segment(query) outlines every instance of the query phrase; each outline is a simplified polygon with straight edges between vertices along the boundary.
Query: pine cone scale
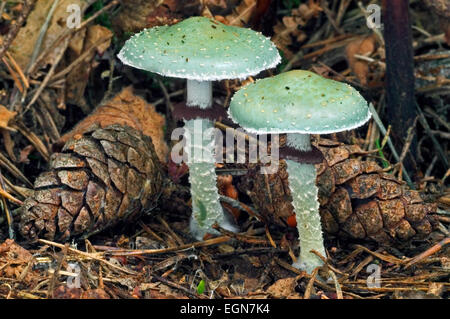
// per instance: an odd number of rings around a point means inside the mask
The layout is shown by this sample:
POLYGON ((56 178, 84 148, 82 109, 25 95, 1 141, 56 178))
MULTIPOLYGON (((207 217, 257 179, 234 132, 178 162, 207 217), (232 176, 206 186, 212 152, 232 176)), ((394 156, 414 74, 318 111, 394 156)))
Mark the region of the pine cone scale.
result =
MULTIPOLYGON (((358 147, 321 139, 317 146, 324 156, 324 161, 316 166, 319 203, 323 229, 330 234, 338 234, 358 239, 370 239, 382 242, 391 242, 396 239, 403 241, 411 238, 417 235, 421 237, 428 235, 432 230, 433 219, 429 214, 436 210, 436 204, 425 204, 418 192, 409 189, 393 176, 383 172, 379 165, 372 161, 363 161, 351 156, 356 155, 361 155, 365 153, 358 147)), ((279 171, 275 174, 265 176, 257 173, 259 167, 251 167, 247 177, 242 183, 241 188, 246 190, 258 210, 268 223, 276 223, 286 227, 287 220, 293 213, 285 163, 281 160, 279 171), (274 204, 269 203, 269 197, 274 204)))
POLYGON ((53 154, 50 163, 50 170, 41 174, 35 181, 35 194, 26 200, 23 206, 19 229, 22 235, 31 239, 42 237, 49 239, 67 240, 68 238, 85 234, 89 232, 101 230, 151 208, 159 196, 162 186, 162 175, 157 157, 150 138, 133 129, 116 125, 112 125, 103 129, 98 127, 88 130, 83 136, 77 135, 66 143, 61 153, 53 154))

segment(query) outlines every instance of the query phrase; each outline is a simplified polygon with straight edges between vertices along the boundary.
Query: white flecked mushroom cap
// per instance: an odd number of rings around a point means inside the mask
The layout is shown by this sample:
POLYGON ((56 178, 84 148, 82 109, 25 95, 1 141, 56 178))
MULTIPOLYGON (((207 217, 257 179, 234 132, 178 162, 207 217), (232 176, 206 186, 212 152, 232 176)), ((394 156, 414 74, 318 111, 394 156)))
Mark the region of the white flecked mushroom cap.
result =
POLYGON ((270 40, 263 35, 250 29, 224 25, 219 22, 203 17, 193 17, 171 26, 164 26, 147 29, 131 37, 125 44, 118 56, 124 64, 137 68, 160 74, 164 76, 183 78, 192 80, 205 81, 242 78, 257 74, 263 70, 275 67, 281 60, 278 50, 270 40))
POLYGON ((312 72, 300 70, 293 70, 273 77, 262 79, 248 85, 236 92, 230 103, 229 112, 230 118, 246 130, 256 134, 281 133, 328 134, 353 129, 362 125, 370 119, 371 115, 366 101, 357 90, 347 84, 322 77, 312 72))

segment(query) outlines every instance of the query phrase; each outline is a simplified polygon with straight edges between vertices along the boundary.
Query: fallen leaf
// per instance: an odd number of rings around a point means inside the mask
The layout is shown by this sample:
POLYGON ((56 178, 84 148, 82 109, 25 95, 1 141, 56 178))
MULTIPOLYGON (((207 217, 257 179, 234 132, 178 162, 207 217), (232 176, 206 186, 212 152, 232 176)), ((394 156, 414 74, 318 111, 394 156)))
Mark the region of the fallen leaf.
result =
POLYGON ((257 5, 257 0, 243 0, 233 11, 232 13, 224 17, 222 16, 215 16, 215 19, 225 24, 230 25, 243 27, 247 25, 252 17, 253 14, 257 5))
POLYGON ((369 65, 367 61, 362 60, 355 57, 355 54, 367 56, 375 52, 376 48, 376 40, 374 35, 370 35, 372 36, 359 38, 349 43, 346 47, 346 57, 348 61, 350 67, 353 72, 357 77, 361 84, 366 85, 368 84, 369 65))
POLYGON ((98 288, 96 289, 90 289, 82 292, 80 299, 110 299, 110 296, 102 289, 98 288))
POLYGON ((79 32, 69 45, 70 53, 68 62, 69 64, 81 56, 89 51, 89 52, 84 59, 84 61, 77 66, 67 75, 66 82, 66 102, 80 106, 84 110, 88 109, 87 104, 84 97, 84 93, 88 82, 89 76, 94 66, 92 62, 96 54, 102 55, 110 46, 113 33, 108 29, 99 25, 94 25, 87 28, 86 32, 79 32))
MULTIPOLYGON (((238 200, 238 192, 232 183, 233 179, 232 175, 219 175, 217 178, 218 189, 220 194, 229 197, 233 199, 238 200)), ((238 219, 240 215, 240 210, 236 208, 234 208, 230 205, 224 202, 223 206, 233 215, 235 219, 238 219)))
POLYGON ((13 112, 8 110, 5 106, 1 105, 0 106, 0 128, 3 128, 8 129, 8 127, 9 121, 13 119, 17 113, 18 112, 13 112))
POLYGON ((181 20, 181 16, 177 13, 179 5, 179 0, 166 0, 156 8, 151 14, 146 17, 146 27, 148 28, 156 26, 165 25, 171 25, 176 23, 181 20))
POLYGON ((179 163, 181 164, 176 164, 170 157, 167 164, 168 170, 168 174, 174 183, 179 183, 181 178, 187 173, 189 169, 185 162, 179 163))
MULTIPOLYGON (((28 66, 42 27, 55 0, 38 0, 33 10, 27 19, 26 25, 20 29, 9 50, 23 71, 28 67, 28 66)), ((54 12, 48 28, 43 39, 40 52, 41 52, 51 45, 61 34, 67 30, 67 26, 66 21, 70 14, 67 10, 69 5, 79 5, 81 17, 93 0, 86 1, 78 0, 60 0, 54 12)), ((61 49, 65 49, 65 45, 63 41, 59 46, 50 53, 46 59, 45 64, 51 64, 59 53, 61 49)))
POLYGON ((273 298, 301 298, 301 297, 295 290, 296 284, 297 286, 297 281, 295 277, 290 277, 288 278, 283 278, 278 280, 273 284, 267 288, 266 292, 270 294, 273 298))
POLYGON ((122 3, 121 9, 117 16, 113 21, 113 25, 116 31, 125 32, 138 32, 145 28, 168 24, 173 24, 179 21, 181 17, 176 12, 181 1, 175 0, 127 0, 122 3))
MULTIPOLYGON (((0 277, 4 277, 16 279, 20 277, 24 269, 28 265, 32 258, 32 254, 30 252, 19 245, 12 239, 8 239, 0 245, 0 277)), ((33 276, 31 272, 28 272, 23 281, 28 283, 31 282, 33 276)))
POLYGON ((209 8, 211 9, 215 9, 220 8, 225 9, 227 8, 227 4, 226 0, 204 0, 203 3, 204 6, 209 8))
POLYGON ((277 46, 281 50, 284 52, 285 56, 289 59, 293 54, 289 47, 289 46, 293 44, 293 38, 298 43, 303 42, 306 38, 306 34, 300 29, 305 26, 310 19, 317 18, 322 10, 318 4, 310 0, 307 4, 301 3, 298 8, 292 9, 290 16, 283 16, 282 21, 278 21, 274 28, 274 33, 272 40, 277 46))
POLYGON ((60 285, 54 290, 53 294, 53 298, 56 299, 80 299, 81 296, 83 292, 84 291, 80 288, 70 288, 66 285, 60 285))
POLYGON ((28 157, 31 153, 31 152, 35 150, 34 146, 33 145, 29 145, 25 147, 20 151, 19 159, 19 163, 22 163, 29 164, 29 162, 30 162, 28 157))

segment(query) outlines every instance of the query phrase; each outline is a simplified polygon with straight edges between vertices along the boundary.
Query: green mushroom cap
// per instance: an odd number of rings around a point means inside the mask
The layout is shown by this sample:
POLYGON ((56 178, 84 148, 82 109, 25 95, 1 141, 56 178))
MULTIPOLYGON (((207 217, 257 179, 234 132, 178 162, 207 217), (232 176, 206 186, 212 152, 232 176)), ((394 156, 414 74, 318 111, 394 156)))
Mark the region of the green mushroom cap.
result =
POLYGON ((229 109, 229 114, 231 119, 249 132, 260 134, 277 133, 326 134, 353 129, 362 125, 370 119, 371 115, 365 100, 356 89, 347 84, 324 78, 312 72, 300 70, 294 70, 269 78, 262 79, 248 85, 237 92, 232 98, 229 109))
POLYGON ((118 56, 124 64, 137 68, 153 72, 165 76, 183 78, 200 81, 207 81, 238 78, 244 78, 248 76, 257 74, 263 70, 274 67, 280 62, 281 58, 274 44, 262 34, 249 29, 225 25, 212 19, 201 17, 193 17, 171 26, 163 26, 146 29, 130 38, 125 44, 118 56))

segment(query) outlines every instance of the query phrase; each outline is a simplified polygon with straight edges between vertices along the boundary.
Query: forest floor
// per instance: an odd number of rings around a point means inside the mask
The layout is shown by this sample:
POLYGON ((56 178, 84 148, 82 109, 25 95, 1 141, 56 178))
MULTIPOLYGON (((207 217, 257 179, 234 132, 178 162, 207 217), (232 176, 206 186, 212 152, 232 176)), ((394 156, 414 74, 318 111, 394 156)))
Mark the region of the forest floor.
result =
MULTIPOLYGON (((386 56, 383 30, 379 27, 369 28, 366 21, 381 8, 381 1, 257 0, 132 0, 126 1, 25 0, 1 2, 0 7, 0 282, 0 298, 14 299, 81 298, 193 298, 198 299, 225 298, 406 299, 450 298, 450 189, 448 185, 450 80, 450 5, 444 1, 410 1, 415 85, 409 88, 417 102, 416 116, 403 143, 395 143, 400 159, 396 159, 387 141, 401 128, 392 126, 386 102, 386 56), (405 189, 413 186, 427 203, 435 205, 428 217, 433 220, 433 230, 426 237, 383 244, 369 238, 356 239, 338 234, 324 233, 327 254, 324 267, 310 274, 290 266, 298 253, 297 230, 288 222, 277 223, 275 217, 259 218, 264 214, 249 194, 246 179, 250 166, 226 164, 217 166, 221 196, 230 199, 223 207, 234 216, 241 232, 236 234, 220 229, 221 235, 197 241, 189 234, 190 204, 187 168, 166 160, 171 129, 181 125, 170 116, 171 107, 185 98, 185 81, 161 77, 122 65, 116 55, 129 37, 144 28, 175 23, 196 15, 210 17, 229 25, 252 28, 271 38, 282 54, 282 62, 277 68, 263 72, 258 79, 294 69, 310 70, 323 76, 352 85, 372 104, 381 119, 349 133, 324 136, 338 145, 356 145, 365 153, 356 157, 361 162, 371 157, 405 189), (51 155, 69 139, 80 134, 92 123, 104 125, 116 123, 138 126, 152 137, 164 173, 171 186, 163 191, 166 202, 131 222, 123 222, 86 238, 75 238, 66 243, 45 239, 31 242, 17 231, 20 218, 16 210, 33 192, 33 183, 40 174, 48 169, 51 155), (406 172, 411 179, 410 185, 403 181, 406 172), (388 132, 379 131, 382 123, 388 132)), ((255 77, 241 81, 228 79, 214 85, 215 102, 227 108, 231 95, 255 77)), ((230 125, 224 121, 217 124, 220 129, 230 125)))

